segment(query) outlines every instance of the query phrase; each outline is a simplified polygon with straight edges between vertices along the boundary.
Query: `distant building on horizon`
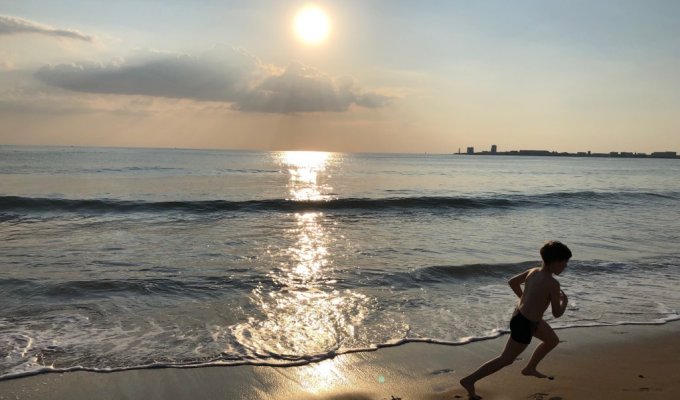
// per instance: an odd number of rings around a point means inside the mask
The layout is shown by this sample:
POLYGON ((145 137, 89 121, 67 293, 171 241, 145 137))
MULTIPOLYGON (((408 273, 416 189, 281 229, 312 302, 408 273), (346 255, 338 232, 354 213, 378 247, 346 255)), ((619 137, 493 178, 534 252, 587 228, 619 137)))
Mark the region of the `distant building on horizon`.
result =
POLYGON ((677 152, 669 151, 665 151, 663 152, 653 152, 651 153, 651 157, 660 158, 669 158, 667 157, 673 158, 677 157, 677 152))
POLYGON ((551 155, 551 152, 547 150, 520 150, 519 153, 521 155, 543 156, 546 156, 551 155))
POLYGON ((620 151, 613 151, 602 153, 592 152, 591 150, 574 152, 575 153, 544 150, 523 149, 521 150, 498 151, 498 145, 492 144, 489 151, 485 150, 476 152, 474 146, 468 146, 465 153, 461 153, 461 148, 458 148, 458 154, 477 155, 485 156, 488 155, 500 155, 539 156, 579 157, 599 157, 622 158, 657 158, 680 159, 677 152, 673 151, 660 151, 649 154, 641 152, 620 151))

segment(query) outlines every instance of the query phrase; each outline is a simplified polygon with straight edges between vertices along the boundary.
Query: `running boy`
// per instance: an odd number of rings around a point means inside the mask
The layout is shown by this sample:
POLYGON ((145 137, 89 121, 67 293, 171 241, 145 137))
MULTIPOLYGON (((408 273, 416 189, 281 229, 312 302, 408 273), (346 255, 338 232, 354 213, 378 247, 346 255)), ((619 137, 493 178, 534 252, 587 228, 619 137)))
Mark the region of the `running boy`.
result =
POLYGON ((475 392, 475 382, 513 363, 517 356, 524 351, 534 336, 543 341, 536 348, 526 367, 522 371, 523 375, 545 378, 536 368, 539 362, 559 343, 559 339, 550 326, 543 319, 543 315, 548 306, 551 305, 553 317, 560 317, 565 311, 568 300, 566 295, 561 291, 559 283, 552 274, 558 275, 565 269, 572 254, 567 246, 557 241, 549 241, 539 250, 544 264, 540 267, 533 268, 511 278, 508 282, 510 286, 519 298, 519 303, 513 314, 510 324, 511 335, 501 355, 484 364, 471 374, 460 380, 460 384, 467 390, 470 399, 482 399, 475 392), (524 291, 520 285, 524 283, 524 291))

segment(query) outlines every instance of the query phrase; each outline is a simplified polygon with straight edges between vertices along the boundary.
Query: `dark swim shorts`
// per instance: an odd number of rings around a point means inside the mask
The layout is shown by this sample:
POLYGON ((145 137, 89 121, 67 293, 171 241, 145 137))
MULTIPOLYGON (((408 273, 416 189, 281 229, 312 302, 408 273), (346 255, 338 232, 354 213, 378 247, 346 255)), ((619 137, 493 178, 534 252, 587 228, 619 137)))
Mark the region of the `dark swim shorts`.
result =
POLYGON ((530 344, 533 334, 536 330, 538 326, 538 321, 533 321, 528 319, 517 310, 515 315, 511 318, 510 324, 511 338, 516 341, 523 344, 530 344))

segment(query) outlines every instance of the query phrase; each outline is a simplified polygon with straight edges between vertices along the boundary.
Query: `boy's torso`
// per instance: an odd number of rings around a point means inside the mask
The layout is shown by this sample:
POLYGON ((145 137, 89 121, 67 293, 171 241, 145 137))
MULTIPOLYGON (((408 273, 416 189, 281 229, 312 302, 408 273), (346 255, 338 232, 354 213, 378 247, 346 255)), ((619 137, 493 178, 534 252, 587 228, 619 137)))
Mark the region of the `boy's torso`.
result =
POLYGON ((528 319, 535 321, 540 321, 545 311, 550 303, 550 293, 551 289, 554 285, 558 284, 555 278, 549 273, 543 271, 539 268, 534 268, 528 275, 526 279, 523 293, 518 307, 520 312, 528 319))

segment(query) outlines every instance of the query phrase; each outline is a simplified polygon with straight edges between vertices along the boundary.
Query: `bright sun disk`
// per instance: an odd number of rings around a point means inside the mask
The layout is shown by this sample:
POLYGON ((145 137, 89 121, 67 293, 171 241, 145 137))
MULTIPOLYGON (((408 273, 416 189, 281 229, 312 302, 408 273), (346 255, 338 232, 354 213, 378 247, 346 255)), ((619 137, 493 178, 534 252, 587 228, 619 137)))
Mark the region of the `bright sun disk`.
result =
POLYGON ((330 30, 330 25, 329 18, 323 10, 315 6, 307 6, 299 11, 296 15, 294 23, 294 28, 298 38, 304 42, 304 43, 312 45, 320 43, 326 39, 330 30))

